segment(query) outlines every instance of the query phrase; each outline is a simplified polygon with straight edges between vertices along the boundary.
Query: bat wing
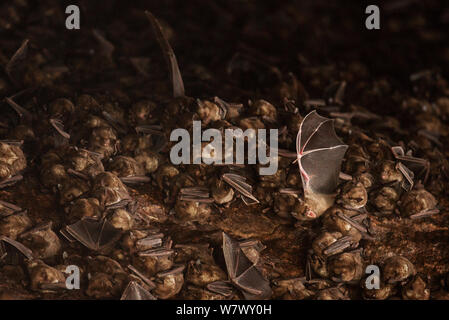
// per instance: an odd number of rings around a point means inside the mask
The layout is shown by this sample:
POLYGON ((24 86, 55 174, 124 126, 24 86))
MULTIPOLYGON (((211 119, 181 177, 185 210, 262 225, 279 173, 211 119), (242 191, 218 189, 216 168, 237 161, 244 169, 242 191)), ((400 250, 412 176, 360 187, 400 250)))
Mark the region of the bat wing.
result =
POLYGON ((301 167, 308 176, 308 187, 314 192, 325 194, 332 194, 335 190, 338 184, 339 174, 342 160, 348 146, 341 145, 332 149, 327 149, 317 150, 307 154, 301 158, 301 167))
POLYGON ((156 298, 149 292, 143 287, 135 281, 131 281, 126 288, 122 295, 121 300, 156 300, 156 298))
POLYGON ((207 286, 207 289, 212 292, 217 293, 226 297, 230 297, 233 293, 234 288, 233 288, 232 284, 226 281, 216 281, 211 283, 210 282, 207 286))
POLYGON ((338 137, 335 132, 333 120, 320 116, 315 110, 306 115, 301 124, 296 140, 297 147, 298 161, 304 188, 313 192, 327 194, 332 194, 337 186, 341 163, 348 146, 343 143, 338 137))
POLYGON ((157 19, 156 19, 150 11, 145 11, 148 19, 152 25, 155 35, 159 44, 163 51, 166 60, 170 70, 170 76, 173 86, 173 93, 174 97, 180 97, 184 96, 185 91, 183 82, 175 54, 164 34, 161 26, 157 19))
POLYGON ((223 233, 223 250, 226 264, 229 276, 234 285, 240 289, 244 295, 246 299, 265 299, 270 297, 272 292, 268 282, 256 267, 246 256, 243 252, 238 242, 230 238, 227 234, 223 233))
POLYGON ((111 224, 105 220, 101 223, 100 231, 98 235, 97 242, 97 246, 100 250, 101 249, 108 247, 118 240, 121 236, 121 233, 119 229, 117 229, 111 224))
POLYGON ((119 239, 121 233, 120 230, 114 228, 111 224, 106 221, 102 222, 92 218, 85 218, 71 225, 67 226, 66 230, 67 230, 69 234, 81 243, 90 249, 98 251, 112 244, 119 239))
POLYGON ((0 257, 3 257, 6 253, 7 255, 7 250, 3 245, 3 243, 6 243, 15 249, 22 254, 28 259, 32 260, 34 257, 32 250, 20 243, 5 236, 0 236, 0 257))
POLYGON ((74 238, 81 243, 87 247, 91 249, 96 250, 95 243, 97 242, 92 238, 92 234, 94 231, 94 229, 91 223, 87 222, 86 224, 85 220, 81 220, 79 221, 66 227, 67 232, 74 238))
POLYGON ((25 39, 22 43, 20 47, 14 54, 6 65, 5 70, 7 74, 14 83, 18 83, 17 82, 15 75, 13 75, 14 69, 17 68, 20 63, 26 58, 28 51, 28 47, 29 39, 25 39))

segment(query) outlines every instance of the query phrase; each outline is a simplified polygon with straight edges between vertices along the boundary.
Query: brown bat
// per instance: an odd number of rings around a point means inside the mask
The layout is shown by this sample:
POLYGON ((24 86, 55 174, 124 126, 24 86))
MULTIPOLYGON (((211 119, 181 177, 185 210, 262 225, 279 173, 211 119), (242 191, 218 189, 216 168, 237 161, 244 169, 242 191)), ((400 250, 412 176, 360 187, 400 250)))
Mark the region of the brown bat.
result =
POLYGON ((334 203, 335 197, 335 192, 338 182, 341 164, 343 158, 348 146, 342 143, 335 132, 333 120, 321 116, 314 110, 305 116, 300 126, 296 142, 298 164, 303 184, 305 203, 306 208, 304 213, 306 218, 313 219, 319 216, 334 203))
POLYGON ((242 250, 239 242, 230 238, 226 233, 223 233, 223 251, 228 272, 229 277, 232 283, 238 288, 239 288, 247 300, 262 299, 267 299, 271 297, 272 291, 268 282, 263 276, 254 263, 251 262, 242 250))

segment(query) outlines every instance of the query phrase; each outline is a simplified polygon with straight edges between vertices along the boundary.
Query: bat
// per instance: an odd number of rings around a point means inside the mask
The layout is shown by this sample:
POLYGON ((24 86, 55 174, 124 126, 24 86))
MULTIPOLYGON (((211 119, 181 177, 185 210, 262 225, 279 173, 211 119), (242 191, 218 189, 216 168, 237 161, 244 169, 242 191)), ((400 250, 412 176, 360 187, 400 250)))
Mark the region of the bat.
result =
POLYGON ((425 159, 415 157, 411 155, 411 152, 405 153, 403 148, 400 146, 391 147, 392 152, 396 160, 397 160, 404 164, 404 165, 397 168, 401 171, 408 182, 408 187, 406 184, 406 192, 408 188, 411 190, 413 186, 413 182, 414 174, 410 169, 414 170, 421 169, 420 175, 424 174, 424 182, 427 181, 430 169, 430 162, 425 159))
POLYGON ((115 228, 108 222, 106 220, 100 221, 94 218, 86 217, 75 223, 66 227, 67 233, 85 246, 92 250, 99 251, 110 246, 121 237, 121 231, 115 228))
POLYGON ((222 175, 222 179, 226 182, 237 191, 240 192, 243 202, 247 205, 252 204, 259 203, 258 199, 256 198, 252 195, 252 191, 253 187, 249 184, 246 182, 246 178, 237 174, 231 173, 226 173, 222 175))
POLYGON ((165 36, 162 29, 161 25, 151 12, 147 11, 145 13, 153 28, 154 33, 159 44, 163 52, 168 65, 170 70, 170 77, 172 82, 173 88, 173 95, 175 98, 180 97, 184 97, 185 93, 183 81, 179 68, 176 57, 173 50, 165 36))
POLYGON ((61 120, 57 119, 50 119, 49 121, 50 123, 59 134, 66 139, 70 140, 70 134, 65 131, 64 130, 64 126, 61 120))
POLYGON ((402 181, 401 186, 405 191, 409 192, 413 187, 414 183, 413 178, 414 180, 414 173, 404 165, 400 162, 398 163, 397 163, 396 167, 403 175, 405 179, 405 180, 402 181))
POLYGON ((348 147, 338 137, 335 132, 333 120, 321 116, 314 110, 305 116, 300 126, 296 140, 297 158, 303 185, 305 202, 307 208, 305 215, 308 219, 313 219, 319 216, 334 203, 335 197, 335 190, 338 184, 340 169, 342 161, 348 147))
POLYGON ((242 250, 239 242, 230 238, 226 233, 223 233, 223 251, 228 274, 231 281, 243 294, 247 300, 262 299, 267 299, 271 297, 272 291, 268 281, 263 276, 260 271, 256 268, 255 264, 251 262, 242 250))

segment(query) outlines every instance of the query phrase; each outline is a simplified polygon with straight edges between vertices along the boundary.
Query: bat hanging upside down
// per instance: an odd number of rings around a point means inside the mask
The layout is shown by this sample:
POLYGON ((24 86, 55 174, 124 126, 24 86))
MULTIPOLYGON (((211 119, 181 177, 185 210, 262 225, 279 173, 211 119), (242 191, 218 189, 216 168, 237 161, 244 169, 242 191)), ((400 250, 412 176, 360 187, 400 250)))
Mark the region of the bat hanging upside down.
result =
POLYGON ((300 126, 296 142, 298 164, 303 184, 304 194, 304 201, 301 211, 294 216, 299 219, 313 219, 318 217, 326 210, 333 205, 336 196, 335 192, 338 182, 341 164, 345 153, 348 147, 338 137, 335 132, 333 120, 321 116, 314 110, 305 116, 300 126))

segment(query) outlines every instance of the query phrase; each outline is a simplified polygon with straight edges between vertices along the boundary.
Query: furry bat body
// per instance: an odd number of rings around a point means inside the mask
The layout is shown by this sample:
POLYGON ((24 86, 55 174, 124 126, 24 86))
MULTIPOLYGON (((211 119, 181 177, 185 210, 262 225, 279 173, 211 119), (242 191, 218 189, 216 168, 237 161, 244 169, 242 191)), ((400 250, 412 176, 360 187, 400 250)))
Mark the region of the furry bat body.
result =
POLYGON ((305 218, 312 219, 318 217, 334 203, 335 195, 335 191, 338 184, 341 163, 348 147, 338 137, 335 132, 333 120, 318 115, 316 111, 312 111, 304 117, 299 129, 296 143, 298 164, 303 184, 305 203, 305 218))

